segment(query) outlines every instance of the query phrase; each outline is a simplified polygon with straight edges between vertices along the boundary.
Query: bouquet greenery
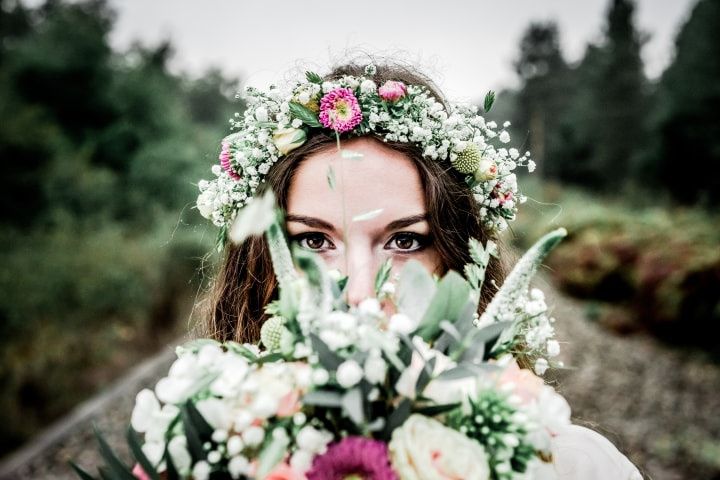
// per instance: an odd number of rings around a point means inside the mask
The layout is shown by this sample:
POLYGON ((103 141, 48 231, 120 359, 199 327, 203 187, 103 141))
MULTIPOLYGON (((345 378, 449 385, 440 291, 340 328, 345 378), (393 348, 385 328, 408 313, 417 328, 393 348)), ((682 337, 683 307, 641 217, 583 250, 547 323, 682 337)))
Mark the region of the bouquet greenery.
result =
MULTIPOLYGON (((344 301, 343 289, 347 279, 329 272, 317 257, 303 250, 290 251, 271 195, 257 199, 240 212, 229 237, 237 242, 254 233, 267 235, 280 288, 279 298, 266 308, 271 317, 263 326, 260 346, 199 339, 177 348, 178 359, 154 389, 139 392, 127 438, 136 463, 126 466, 98 434, 106 465, 98 470, 102 479, 355 479, 486 479, 552 478, 550 440, 554 430, 571 422, 568 403, 532 371, 518 365, 530 366, 541 376, 559 350, 542 293, 528 286, 541 260, 566 233, 562 228, 543 237, 522 257, 481 316, 477 311, 486 266, 494 252, 494 245, 470 241, 473 263, 466 266, 464 277, 452 271, 437 280, 416 262, 407 262, 396 281, 391 281, 389 263, 378 272, 375 283, 377 296, 352 307, 344 301)), ((72 464, 83 480, 95 477, 72 464)))

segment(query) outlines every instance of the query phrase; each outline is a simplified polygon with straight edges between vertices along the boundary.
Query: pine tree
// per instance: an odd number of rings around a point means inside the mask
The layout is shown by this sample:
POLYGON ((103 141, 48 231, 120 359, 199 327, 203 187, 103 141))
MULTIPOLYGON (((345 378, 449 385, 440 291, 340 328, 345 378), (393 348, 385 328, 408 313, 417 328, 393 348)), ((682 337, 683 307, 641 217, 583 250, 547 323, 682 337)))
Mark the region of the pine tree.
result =
POLYGON ((720 2, 716 0, 700 0, 696 5, 687 22, 682 28, 676 40, 675 59, 662 76, 657 95, 657 110, 653 125, 656 132, 656 148, 652 150, 648 169, 673 195, 678 200, 687 203, 701 201, 716 205, 720 203, 720 2))
POLYGON ((558 131, 560 121, 567 106, 569 82, 567 77, 568 67, 561 52, 559 34, 556 23, 551 22, 546 23, 532 23, 525 32, 521 41, 519 57, 515 64, 515 69, 521 80, 522 86, 516 100, 518 108, 514 120, 515 130, 523 134, 528 133, 529 146, 534 158, 538 163, 538 170, 545 176, 557 176, 558 169, 557 156, 559 145, 558 131))

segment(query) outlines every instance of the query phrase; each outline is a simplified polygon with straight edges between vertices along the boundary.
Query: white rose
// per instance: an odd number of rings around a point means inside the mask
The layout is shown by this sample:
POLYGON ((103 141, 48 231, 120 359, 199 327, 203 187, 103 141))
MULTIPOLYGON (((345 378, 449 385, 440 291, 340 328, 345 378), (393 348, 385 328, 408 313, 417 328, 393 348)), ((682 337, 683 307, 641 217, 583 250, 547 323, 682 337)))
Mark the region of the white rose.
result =
POLYGON ((441 480, 449 478, 461 478, 465 480, 488 480, 490 476, 487 454, 480 443, 456 431, 446 427, 436 420, 417 414, 412 414, 403 425, 395 430, 388 446, 393 467, 403 480, 441 480))
POLYGON ((339 365, 336 374, 337 380, 340 385, 345 388, 350 388, 357 384, 363 378, 363 370, 355 360, 348 360, 339 365))
POLYGON ((285 155, 291 151, 299 147, 305 143, 307 137, 304 130, 297 128, 284 128, 278 129, 273 133, 273 143, 281 154, 285 155))

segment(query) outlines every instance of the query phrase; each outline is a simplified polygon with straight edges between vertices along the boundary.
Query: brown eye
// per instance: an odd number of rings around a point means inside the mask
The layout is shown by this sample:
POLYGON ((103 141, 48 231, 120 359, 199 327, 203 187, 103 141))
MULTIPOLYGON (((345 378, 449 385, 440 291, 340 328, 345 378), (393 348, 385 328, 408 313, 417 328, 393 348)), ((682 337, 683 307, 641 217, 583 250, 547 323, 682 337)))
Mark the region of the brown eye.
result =
POLYGON ((427 243, 426 237, 415 233, 404 232, 402 233, 395 234, 386 245, 385 249, 407 252, 413 252, 422 249, 427 243))
POLYGON ((310 233, 301 235, 294 238, 302 248, 313 251, 320 251, 328 249, 334 248, 334 246, 327 238, 324 234, 318 233, 310 233))

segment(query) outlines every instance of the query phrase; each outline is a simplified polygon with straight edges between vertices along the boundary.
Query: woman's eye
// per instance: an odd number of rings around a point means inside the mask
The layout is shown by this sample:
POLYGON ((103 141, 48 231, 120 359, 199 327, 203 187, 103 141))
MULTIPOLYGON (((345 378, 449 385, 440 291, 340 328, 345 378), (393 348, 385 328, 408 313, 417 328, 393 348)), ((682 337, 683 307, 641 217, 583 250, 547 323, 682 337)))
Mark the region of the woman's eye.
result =
POLYGON ((427 242, 427 238, 425 236, 417 234, 405 232, 406 233, 401 233, 395 234, 385 246, 385 249, 404 251, 406 252, 419 250, 426 246, 427 242))
POLYGON ((327 238, 324 234, 318 233, 310 233, 297 236, 294 238, 302 248, 313 251, 317 251, 329 249, 334 248, 334 245, 327 238))

